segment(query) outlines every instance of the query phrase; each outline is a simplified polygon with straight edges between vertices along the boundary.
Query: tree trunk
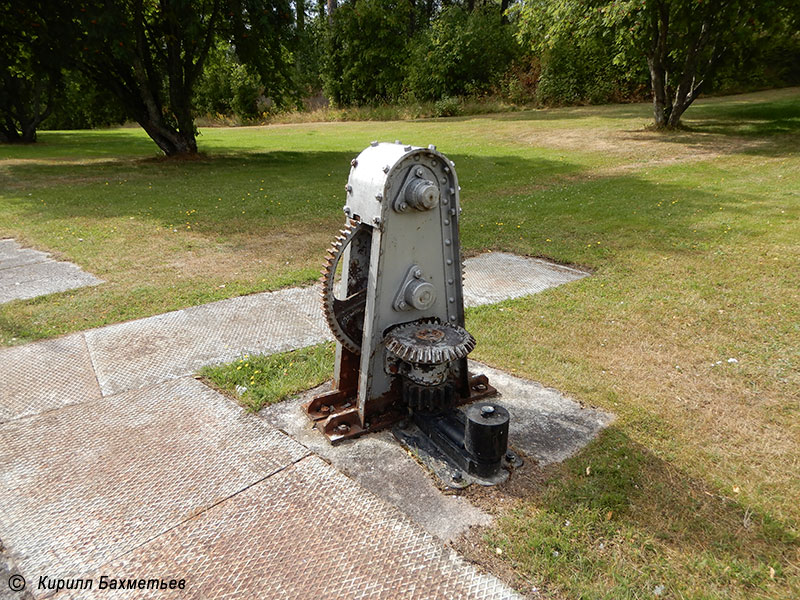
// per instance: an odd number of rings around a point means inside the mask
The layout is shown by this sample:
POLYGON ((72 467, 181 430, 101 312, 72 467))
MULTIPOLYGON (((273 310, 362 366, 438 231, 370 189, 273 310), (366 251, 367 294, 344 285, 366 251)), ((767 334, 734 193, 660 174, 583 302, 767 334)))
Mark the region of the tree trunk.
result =
POLYGON ((332 22, 333 14, 338 7, 338 3, 337 0, 326 0, 326 4, 328 20, 329 24, 333 23, 332 22))
POLYGON ((155 120, 148 117, 136 119, 139 124, 163 152, 166 156, 189 155, 197 153, 197 147, 193 129, 189 132, 179 131, 165 123, 162 118, 155 120))
POLYGON ((651 82, 651 87, 653 99, 653 106, 654 120, 656 128, 661 129, 667 127, 671 111, 670 98, 666 91, 666 74, 662 66, 652 59, 648 59, 648 65, 650 70, 651 82))
POLYGON ((650 72, 653 101, 654 122, 657 129, 667 128, 672 110, 672 101, 668 87, 668 81, 669 75, 666 69, 668 54, 667 42, 669 29, 669 9, 663 0, 657 6, 651 17, 651 29, 653 37, 647 56, 648 65, 650 72))
POLYGON ((296 12, 296 24, 298 33, 302 33, 304 31, 305 21, 305 0, 295 0, 296 12))

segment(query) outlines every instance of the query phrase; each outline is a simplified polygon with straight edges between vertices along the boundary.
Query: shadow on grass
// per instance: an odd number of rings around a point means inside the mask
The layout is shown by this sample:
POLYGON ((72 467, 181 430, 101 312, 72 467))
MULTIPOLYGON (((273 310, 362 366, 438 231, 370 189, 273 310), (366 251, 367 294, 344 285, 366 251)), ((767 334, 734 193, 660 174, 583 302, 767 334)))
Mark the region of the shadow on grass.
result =
POLYGON ((501 520, 496 542, 509 549, 513 560, 532 576, 563 578, 565 573, 577 573, 572 580, 556 581, 574 593, 591 590, 600 597, 626 597, 622 590, 650 588, 662 581, 668 586, 666 597, 690 596, 727 597, 730 591, 735 597, 748 597, 754 589, 786 584, 800 547, 796 524, 784 523, 769 514, 718 492, 707 482, 682 471, 630 438, 622 429, 612 426, 578 455, 545 472, 547 482, 531 487, 519 484, 508 486, 507 493, 523 500, 523 506, 501 520))
MULTIPOLYGON (((10 165, 5 169, 21 186, 16 198, 7 199, 16 213, 39 224, 83 217, 94 222, 126 216, 154 220, 169 228, 179 224, 190 225, 192 232, 210 236, 244 233, 260 235, 275 228, 302 234, 304 226, 326 224, 340 218, 351 152, 293 152, 269 151, 209 156, 195 161, 136 161, 118 165, 10 165)), ((716 195, 680 183, 680 175, 671 176, 673 183, 655 182, 630 174, 592 178, 588 168, 571 162, 534 158, 451 154, 459 169, 465 218, 462 224, 462 241, 465 248, 504 250, 540 255, 545 238, 555 260, 592 265, 605 256, 606 247, 584 249, 602 239, 612 240, 616 250, 641 247, 672 251, 683 242, 688 249, 687 230, 696 229, 704 216, 722 206, 737 214, 759 216, 768 208, 752 204, 745 195, 716 195)), ((757 235, 757 228, 742 235, 757 235)))

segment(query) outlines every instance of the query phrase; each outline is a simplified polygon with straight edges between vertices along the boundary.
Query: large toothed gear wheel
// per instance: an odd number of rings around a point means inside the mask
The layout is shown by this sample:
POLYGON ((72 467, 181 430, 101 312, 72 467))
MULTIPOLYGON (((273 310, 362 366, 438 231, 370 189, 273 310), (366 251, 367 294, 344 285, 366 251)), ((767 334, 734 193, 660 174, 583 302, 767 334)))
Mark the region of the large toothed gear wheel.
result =
POLYGON ((440 321, 437 319, 423 319, 395 327, 387 334, 384 340, 385 347, 396 356, 407 363, 429 365, 437 365, 456 360, 466 357, 474 348, 476 343, 474 337, 461 327, 440 321))
POLYGON ((354 220, 348 220, 347 225, 339 233, 328 252, 322 272, 322 295, 324 315, 334 336, 342 345, 353 353, 360 354, 366 301, 367 265, 357 265, 355 256, 351 256, 350 274, 347 286, 349 294, 345 299, 335 298, 335 274, 340 260, 346 249, 367 227, 354 220))

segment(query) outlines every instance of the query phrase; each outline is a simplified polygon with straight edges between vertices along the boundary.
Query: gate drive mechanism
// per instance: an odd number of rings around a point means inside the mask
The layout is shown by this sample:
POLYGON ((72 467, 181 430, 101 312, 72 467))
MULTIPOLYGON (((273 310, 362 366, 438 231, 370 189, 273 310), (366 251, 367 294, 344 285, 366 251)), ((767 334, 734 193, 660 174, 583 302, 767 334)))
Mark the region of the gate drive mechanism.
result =
POLYGON ((484 375, 471 375, 467 368, 467 356, 475 347, 475 338, 464 329, 463 276, 459 237, 459 188, 453 163, 431 146, 425 148, 374 142, 352 161, 346 192, 346 223, 328 253, 322 273, 323 312, 337 343, 333 390, 312 399, 303 408, 332 444, 395 424, 394 433, 403 443, 416 449, 447 482, 459 486, 474 481, 486 484, 496 483, 508 477, 508 468, 522 463, 508 448, 509 414, 501 405, 476 401, 497 394, 484 375), (472 404, 464 410, 456 408, 463 404, 472 404))

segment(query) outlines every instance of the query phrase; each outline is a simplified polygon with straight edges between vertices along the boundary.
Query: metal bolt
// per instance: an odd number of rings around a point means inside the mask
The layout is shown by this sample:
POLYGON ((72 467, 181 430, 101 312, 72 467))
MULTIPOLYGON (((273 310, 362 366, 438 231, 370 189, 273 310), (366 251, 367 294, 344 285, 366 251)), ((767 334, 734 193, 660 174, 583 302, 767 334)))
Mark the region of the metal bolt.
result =
POLYGON ((453 187, 451 187, 449 188, 449 192, 452 196, 455 192, 455 191, 453 187))
POLYGON ((450 163, 451 167, 455 167, 455 165, 454 161, 451 160, 450 163))
POLYGON ((406 309, 408 305, 407 304, 405 301, 401 300, 398 304, 398 306, 402 309, 406 309))
POLYGON ((430 144, 428 147, 428 149, 434 151, 436 150, 436 146, 434 144, 430 144))
POLYGON ((344 207, 343 205, 343 211, 345 215, 350 216, 351 212, 351 208, 350 207, 345 205, 344 207))
POLYGON ((454 303, 455 300, 454 297, 450 297, 449 300, 450 303, 454 303))
POLYGON ((449 203, 449 200, 446 196, 442 198, 442 203, 446 205, 447 204, 449 203))
POLYGON ((408 145, 404 147, 404 149, 407 153, 408 152, 412 150, 412 146, 408 145))
POLYGON ((376 147, 378 145, 378 141, 376 140, 374 140, 370 142, 370 144, 372 147, 376 147))
POLYGON ((421 278, 422 275, 422 271, 420 269, 416 269, 413 274, 415 278, 421 278))
POLYGON ((494 407, 490 405, 486 405, 481 408, 481 415, 485 417, 489 417, 493 415, 495 411, 494 407))
POLYGON ((448 225, 450 224, 450 220, 449 219, 445 219, 444 221, 444 225, 448 225))
POLYGON ((415 175, 418 177, 422 177, 424 173, 423 169, 421 168, 417 168, 415 172, 415 175))
POLYGON ((451 278, 449 279, 448 280, 448 284, 452 285, 454 282, 455 281, 451 278))
POLYGON ((351 160, 351 167, 355 168, 356 167, 357 167, 358 162, 355 158, 351 160))
POLYGON ((456 320, 456 316, 454 315, 452 315, 449 317, 451 321, 455 321, 456 320))
POLYGON ((345 189, 347 193, 352 193, 352 186, 348 184, 348 185, 345 186, 345 189))
POLYGON ((450 173, 450 169, 449 167, 445 165, 444 168, 445 173, 450 173))
POLYGON ((381 194, 380 192, 375 195, 375 199, 378 201, 382 201, 383 197, 382 192, 381 194))
POLYGON ((507 452, 505 455, 505 459, 510 462, 514 461, 515 457, 513 453, 511 452, 507 452))
POLYGON ((450 246, 451 244, 451 240, 447 239, 446 239, 444 243, 445 243, 446 246, 450 246))
POLYGON ((448 265, 452 265, 453 260, 448 258, 446 261, 447 266, 448 265))
POLYGON ((350 426, 344 423, 342 423, 336 427, 336 430, 340 432, 345 433, 349 431, 350 430, 350 426))
POLYGON ((463 475, 461 471, 454 471, 452 475, 452 478, 454 482, 459 483, 464 480, 463 479, 463 475))
POLYGON ((455 216, 456 212, 455 208, 451 208, 450 211, 449 210, 451 216, 455 216))
POLYGON ((401 202, 399 206, 399 208, 401 211, 405 211, 408 207, 407 203, 405 202, 401 202))
POLYGON ((396 144, 400 145, 401 143, 401 142, 398 138, 396 141, 395 139, 395 144, 396 144))
POLYGON ((390 169, 390 167, 388 164, 383 167, 383 171, 384 173, 388 173, 390 169))
POLYGON ((377 216, 373 219, 374 224, 379 226, 381 223, 382 222, 381 217, 377 216))

